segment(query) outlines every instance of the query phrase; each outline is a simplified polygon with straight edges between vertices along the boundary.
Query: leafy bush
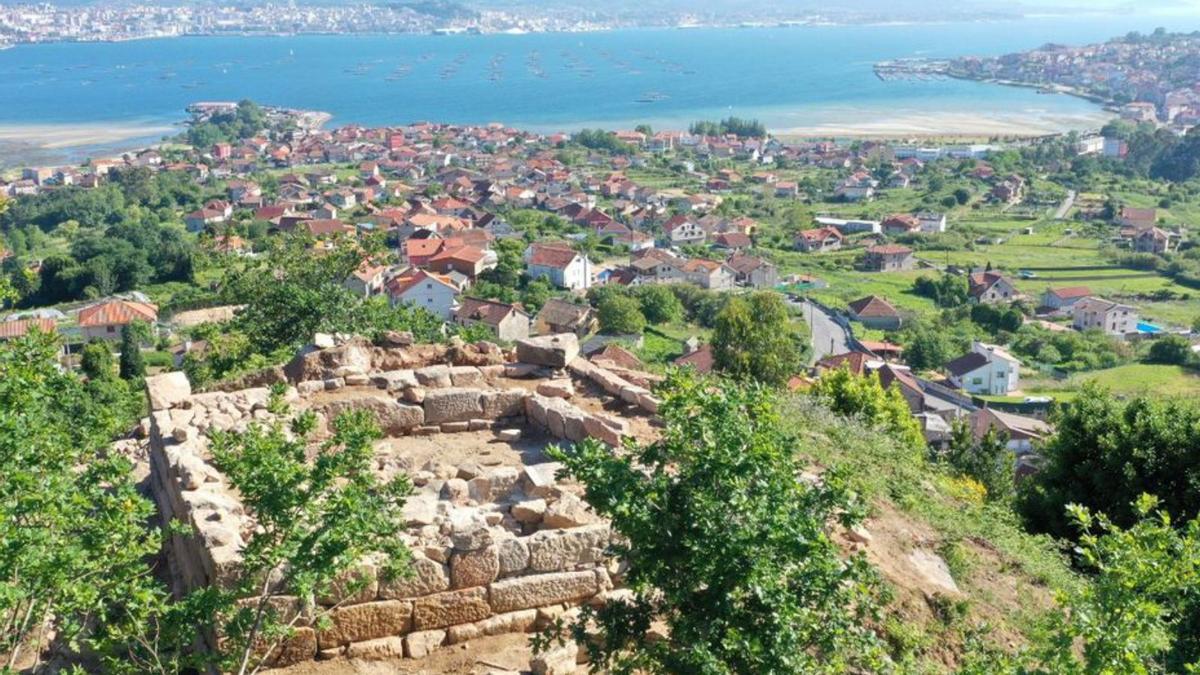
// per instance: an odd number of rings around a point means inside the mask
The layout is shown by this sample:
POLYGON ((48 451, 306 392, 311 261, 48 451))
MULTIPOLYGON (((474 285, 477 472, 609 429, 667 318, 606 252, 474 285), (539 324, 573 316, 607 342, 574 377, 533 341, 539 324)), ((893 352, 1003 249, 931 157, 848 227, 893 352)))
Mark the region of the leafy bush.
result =
POLYGON ((662 440, 617 454, 590 438, 571 449, 551 452, 586 489, 585 500, 610 521, 619 537, 611 549, 626 564, 625 582, 633 597, 610 600, 597 608, 587 606, 568 626, 557 622, 534 642, 539 651, 560 640, 573 639, 588 651, 592 666, 614 672, 732 673, 873 671, 882 667, 883 646, 867 626, 877 618, 878 581, 861 553, 844 556, 827 532, 834 521, 849 526, 863 513, 836 472, 828 472, 818 486, 798 481, 803 438, 784 431, 776 396, 760 386, 711 381, 676 371, 660 389, 665 429, 662 440), (654 639, 646 633, 654 621, 666 623, 666 639, 654 639))

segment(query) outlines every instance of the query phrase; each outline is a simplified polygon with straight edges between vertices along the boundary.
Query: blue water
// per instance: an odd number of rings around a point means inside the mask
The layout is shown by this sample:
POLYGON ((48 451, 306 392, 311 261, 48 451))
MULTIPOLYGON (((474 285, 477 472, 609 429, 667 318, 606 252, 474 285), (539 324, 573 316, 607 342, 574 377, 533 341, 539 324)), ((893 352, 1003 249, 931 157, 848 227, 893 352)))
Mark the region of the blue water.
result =
POLYGON ((1141 333, 1155 334, 1163 332, 1162 328, 1156 325, 1144 322, 1138 322, 1137 327, 1137 331, 1141 333))
MULTIPOLYGON (((862 123, 898 115, 988 114, 1033 119, 1068 128, 1095 124, 1097 106, 1071 97, 1039 95, 1030 90, 949 80, 882 82, 871 73, 873 61, 908 56, 990 55, 1031 48, 1047 42, 1081 43, 1105 39, 1132 29, 1152 30, 1161 20, 1047 18, 995 23, 686 30, 628 30, 596 33, 469 36, 335 36, 182 38, 107 44, 62 44, 23 46, 0 52, 0 82, 4 82, 0 125, 177 122, 187 104, 200 100, 234 100, 248 97, 269 104, 319 109, 334 113, 334 123, 382 124, 426 120, 466 123, 500 122, 543 130, 573 129, 588 125, 629 126, 640 121, 677 129, 694 120, 729 114, 757 117, 775 129, 862 123), (668 97, 650 104, 635 101, 650 91, 668 97)), ((1173 19, 1167 27, 1188 30, 1200 28, 1200 21, 1173 19)))

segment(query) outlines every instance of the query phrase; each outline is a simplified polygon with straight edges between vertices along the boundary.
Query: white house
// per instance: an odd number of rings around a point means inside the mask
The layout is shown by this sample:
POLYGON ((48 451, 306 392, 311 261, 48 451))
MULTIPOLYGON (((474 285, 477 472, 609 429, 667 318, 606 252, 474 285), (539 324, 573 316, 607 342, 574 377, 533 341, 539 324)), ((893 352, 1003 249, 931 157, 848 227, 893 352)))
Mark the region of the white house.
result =
POLYGON ((693 220, 683 215, 676 215, 664 223, 663 229, 673 245, 702 244, 706 240, 707 234, 703 227, 693 220))
POLYGON ((831 227, 835 228, 845 235, 864 232, 877 234, 881 233, 881 222, 877 221, 862 219, 845 219, 826 216, 819 216, 814 218, 814 222, 818 225, 824 227, 831 227))
POLYGON ((593 283, 594 274, 593 263, 586 257, 565 244, 545 243, 534 243, 525 250, 524 257, 527 271, 532 279, 543 277, 556 287, 574 290, 588 289, 593 283))
POLYGON ((1138 316, 1136 308, 1095 297, 1089 297, 1078 301, 1071 307, 1074 329, 1082 331, 1096 329, 1110 335, 1121 337, 1137 331, 1138 316))
POLYGON ((945 366, 951 383, 972 394, 995 395, 1005 395, 1019 388, 1019 361, 1000 347, 976 341, 972 345, 972 351, 950 362, 945 366))
POLYGON ((936 233, 942 233, 946 231, 947 223, 947 219, 945 214, 932 212, 921 212, 916 215, 921 232, 929 234, 936 233))
POLYGON ((393 307, 403 304, 424 308, 444 321, 449 321, 458 308, 461 289, 447 276, 429 273, 423 270, 417 271, 394 278, 387 284, 387 291, 393 307))
POLYGON ((383 292, 388 269, 387 265, 376 265, 369 262, 364 262, 347 279, 343 285, 353 292, 364 297, 372 297, 383 292))

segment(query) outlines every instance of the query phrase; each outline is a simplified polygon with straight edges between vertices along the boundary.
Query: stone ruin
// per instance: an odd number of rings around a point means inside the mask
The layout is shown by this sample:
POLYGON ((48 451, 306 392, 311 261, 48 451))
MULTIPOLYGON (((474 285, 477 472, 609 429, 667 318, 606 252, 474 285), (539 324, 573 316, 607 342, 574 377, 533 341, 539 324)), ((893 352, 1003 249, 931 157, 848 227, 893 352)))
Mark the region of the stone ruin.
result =
POLYGON ((555 479, 559 465, 546 460, 545 446, 594 438, 614 446, 631 436, 649 440, 657 435, 657 400, 650 391, 655 376, 581 358, 574 334, 524 339, 510 352, 491 344, 414 345, 404 334, 392 334, 380 346, 359 338, 318 336, 286 366, 252 376, 237 390, 193 393, 184 374, 176 372, 148 378, 150 482, 163 522, 181 522, 191 534, 172 536, 166 552, 175 592, 231 582, 236 576, 241 550, 254 521, 210 459, 209 436, 215 430, 243 430, 252 423, 270 421, 268 384, 285 382, 292 411, 312 410, 318 422, 314 441, 328 436, 328 422, 340 412, 361 408, 374 412, 386 437, 376 444, 376 467, 382 478, 405 471, 415 486, 405 508, 408 525, 406 541, 414 556, 411 576, 394 580, 379 579, 374 565, 364 561, 353 573, 368 585, 352 597, 316 598, 327 607, 342 603, 331 614, 332 626, 322 631, 301 622, 294 638, 270 656, 273 666, 344 656, 363 658, 422 657, 434 649, 500 633, 535 631, 579 603, 604 600, 620 582, 619 571, 603 556, 611 531, 581 500, 582 487, 555 479))

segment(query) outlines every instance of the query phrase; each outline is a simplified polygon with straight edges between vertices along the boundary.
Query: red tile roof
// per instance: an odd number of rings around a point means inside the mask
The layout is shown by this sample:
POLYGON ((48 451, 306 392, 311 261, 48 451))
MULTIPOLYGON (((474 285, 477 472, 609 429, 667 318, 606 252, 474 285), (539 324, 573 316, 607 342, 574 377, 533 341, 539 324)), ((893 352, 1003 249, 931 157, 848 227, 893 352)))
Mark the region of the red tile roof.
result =
POLYGON ((528 258, 530 264, 544 267, 565 268, 574 261, 578 253, 565 244, 540 244, 536 243, 531 246, 531 252, 528 258))
POLYGON ((455 313, 456 318, 476 320, 496 328, 512 312, 523 312, 514 305, 476 298, 465 298, 455 313))
POLYGON ((449 278, 443 275, 432 274, 422 270, 418 270, 417 272, 400 276, 390 281, 387 286, 390 296, 400 296, 423 281, 430 280, 452 288, 457 292, 458 288, 452 282, 449 278))
POLYGON ((88 327, 118 325, 125 325, 137 320, 152 322, 157 321, 157 306, 150 304, 120 300, 109 300, 83 309, 79 311, 77 322, 80 327, 88 327))
POLYGON ((885 244, 872 246, 866 249, 867 253, 882 255, 891 255, 908 254, 912 253, 912 249, 906 246, 895 244, 885 244))
POLYGON ((1061 299, 1078 298, 1086 297, 1092 295, 1092 291, 1087 287, 1079 286, 1081 287, 1068 287, 1048 290, 1051 294, 1061 299))
POLYGON ((6 321, 0 322, 0 340, 10 339, 25 336, 29 330, 35 328, 44 333, 54 333, 56 330, 56 325, 53 319, 40 318, 31 318, 12 321, 6 321))
POLYGON ((885 300, 877 296, 871 295, 855 301, 849 304, 849 309, 856 315, 862 317, 893 317, 898 315, 897 310, 885 300))
POLYGON ((712 346, 707 344, 701 346, 695 351, 675 359, 674 364, 681 366, 692 366, 700 373, 708 373, 712 372, 715 366, 715 361, 712 346))

